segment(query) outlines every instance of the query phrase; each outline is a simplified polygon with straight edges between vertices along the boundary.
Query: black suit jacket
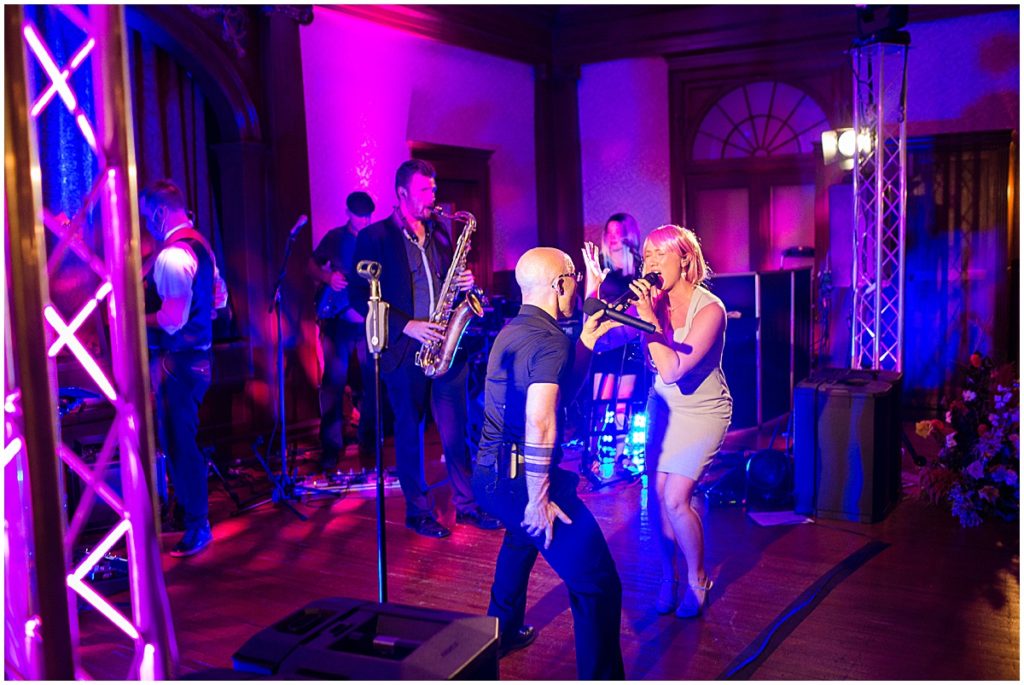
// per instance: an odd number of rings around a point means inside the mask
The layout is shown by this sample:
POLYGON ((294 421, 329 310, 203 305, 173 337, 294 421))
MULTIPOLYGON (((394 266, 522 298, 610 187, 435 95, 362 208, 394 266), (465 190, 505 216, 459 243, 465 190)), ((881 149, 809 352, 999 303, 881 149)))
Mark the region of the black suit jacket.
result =
MULTIPOLYGON (((403 363, 413 364, 414 355, 422 343, 402 333, 406 324, 413 319, 414 301, 412 274, 407 252, 407 239, 397 216, 393 214, 388 218, 370 225, 358 233, 353 261, 372 260, 381 263, 380 285, 382 299, 389 304, 388 330, 388 345, 381 357, 381 371, 392 371, 403 363)), ((437 264, 431 264, 439 283, 443 283, 453 256, 451 236, 442 223, 431 218, 430 229, 440 258, 437 264)), ((353 273, 349 278, 351 305, 364 316, 368 313, 369 282, 353 273)))

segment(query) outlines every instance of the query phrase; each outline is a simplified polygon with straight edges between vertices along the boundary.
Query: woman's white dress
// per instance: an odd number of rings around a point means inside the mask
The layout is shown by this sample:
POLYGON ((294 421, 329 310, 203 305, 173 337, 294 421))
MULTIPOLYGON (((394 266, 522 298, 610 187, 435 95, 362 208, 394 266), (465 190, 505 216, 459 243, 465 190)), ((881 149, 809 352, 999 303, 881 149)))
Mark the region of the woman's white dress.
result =
MULTIPOLYGON (((676 383, 667 385, 657 373, 647 404, 648 427, 647 440, 647 460, 649 470, 681 475, 697 480, 723 443, 732 416, 732 398, 721 366, 725 335, 723 327, 723 333, 698 365, 676 383)), ((725 311, 722 301, 703 287, 697 287, 691 299, 684 325, 674 330, 673 338, 677 346, 684 341, 698 312, 708 306, 716 306, 725 311)))

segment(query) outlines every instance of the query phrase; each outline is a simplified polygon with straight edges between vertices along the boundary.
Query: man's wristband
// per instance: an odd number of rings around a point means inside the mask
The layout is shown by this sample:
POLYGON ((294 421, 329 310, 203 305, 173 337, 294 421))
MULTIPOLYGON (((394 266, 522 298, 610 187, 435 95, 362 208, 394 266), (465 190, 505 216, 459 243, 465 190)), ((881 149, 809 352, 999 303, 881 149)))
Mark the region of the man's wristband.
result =
POLYGON ((523 451, 524 457, 524 471, 528 474, 545 474, 549 472, 554 450, 554 446, 550 445, 544 445, 526 444, 523 451))

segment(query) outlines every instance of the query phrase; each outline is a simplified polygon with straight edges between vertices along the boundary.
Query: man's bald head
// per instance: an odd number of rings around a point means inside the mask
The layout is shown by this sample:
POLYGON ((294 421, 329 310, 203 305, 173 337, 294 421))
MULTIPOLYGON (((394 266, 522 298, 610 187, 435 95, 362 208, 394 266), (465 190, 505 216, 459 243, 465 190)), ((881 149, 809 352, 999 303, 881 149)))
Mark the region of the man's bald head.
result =
POLYGON ((571 316, 575 306, 576 280, 570 279, 559 280, 559 276, 574 273, 575 269, 570 257, 560 250, 548 247, 539 247, 528 250, 519 260, 516 267, 516 279, 521 289, 523 303, 543 308, 555 319, 571 316))
POLYGON ((542 288, 549 288, 552 282, 560 275, 566 273, 571 263, 570 257, 559 249, 548 247, 538 247, 531 249, 524 253, 517 263, 515 271, 516 280, 525 297, 528 291, 535 291, 542 288))

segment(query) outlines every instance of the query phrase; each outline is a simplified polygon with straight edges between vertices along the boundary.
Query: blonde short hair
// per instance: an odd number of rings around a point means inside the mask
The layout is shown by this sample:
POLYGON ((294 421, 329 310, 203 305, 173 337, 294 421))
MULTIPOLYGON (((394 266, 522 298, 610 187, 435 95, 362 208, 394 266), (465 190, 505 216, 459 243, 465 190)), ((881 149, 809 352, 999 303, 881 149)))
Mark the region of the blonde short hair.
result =
POLYGON ((693 285, 701 285, 710 276, 711 271, 706 262, 698 239, 694 232, 684 227, 670 224, 661 226, 651 231, 644 242, 643 249, 645 253, 649 247, 659 250, 675 252, 681 258, 689 256, 690 260, 683 268, 683 275, 686 281, 693 285))

